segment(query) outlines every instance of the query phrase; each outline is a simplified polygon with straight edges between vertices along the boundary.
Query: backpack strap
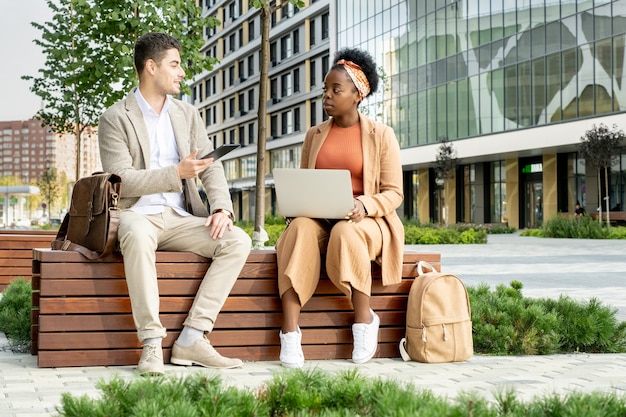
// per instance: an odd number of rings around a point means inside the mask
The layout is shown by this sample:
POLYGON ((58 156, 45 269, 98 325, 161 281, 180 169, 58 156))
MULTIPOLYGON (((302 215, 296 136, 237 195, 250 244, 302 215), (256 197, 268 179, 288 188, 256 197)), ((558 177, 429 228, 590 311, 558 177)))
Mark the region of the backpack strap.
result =
POLYGON ((424 267, 430 269, 430 272, 437 272, 435 268, 429 263, 424 261, 419 261, 417 264, 417 268, 418 276, 420 276, 426 273, 424 270, 424 267))
POLYGON ((406 338, 402 338, 399 343, 399 350, 403 361, 410 361, 411 359, 407 351, 406 350, 406 338))

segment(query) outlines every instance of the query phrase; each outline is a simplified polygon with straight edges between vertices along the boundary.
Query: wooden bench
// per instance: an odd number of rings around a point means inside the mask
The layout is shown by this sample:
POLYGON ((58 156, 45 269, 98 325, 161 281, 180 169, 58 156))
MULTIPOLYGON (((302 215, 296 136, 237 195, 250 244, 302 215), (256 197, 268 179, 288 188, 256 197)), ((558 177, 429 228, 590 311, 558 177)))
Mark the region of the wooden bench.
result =
MULTIPOLYGON (((626 212, 622 211, 609 211, 609 219, 612 224, 623 225, 626 221, 626 212)), ((599 213, 591 213, 590 215, 594 220, 598 220, 599 213)), ((607 216, 607 212, 602 212, 602 221, 606 222, 607 216)))
MULTIPOLYGON (((121 256, 117 254, 95 261, 86 261, 79 253, 34 249, 33 274, 32 354, 38 354, 38 367, 136 365, 142 352, 133 323, 121 256)), ((277 291, 276 255, 274 250, 252 251, 216 322, 210 337, 211 343, 224 355, 240 358, 245 361, 278 360, 280 344, 278 334, 282 319, 281 303, 277 291)), ((303 310, 300 322, 303 332, 303 350, 308 359, 350 358, 352 349, 351 327, 353 316, 351 304, 323 274, 316 294, 303 310)), ((199 285, 210 263, 208 259, 187 252, 157 252, 157 269, 161 299, 161 318, 169 333, 163 342, 165 362, 169 362, 172 345, 178 335, 199 285)), ((416 273, 416 262, 423 259, 440 268, 440 254, 405 253, 404 258, 403 283, 383 288, 380 278, 380 268, 373 263, 374 284, 371 305, 381 318, 379 357, 399 357, 398 342, 404 335, 407 296, 416 273)))
POLYGON ((50 242, 56 237, 57 231, 31 231, 9 230, 2 230, 0 233, 0 292, 4 290, 13 280, 20 277, 30 281, 32 272, 32 248, 50 247, 50 242))

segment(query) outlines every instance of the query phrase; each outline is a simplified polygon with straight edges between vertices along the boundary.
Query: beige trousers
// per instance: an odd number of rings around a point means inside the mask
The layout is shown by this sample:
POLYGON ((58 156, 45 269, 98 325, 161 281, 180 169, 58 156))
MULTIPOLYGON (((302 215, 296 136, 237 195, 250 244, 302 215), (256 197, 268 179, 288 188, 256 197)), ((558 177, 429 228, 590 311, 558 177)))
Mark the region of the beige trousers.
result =
POLYGON ((365 217, 360 223, 350 223, 344 220, 335 222, 317 219, 295 218, 284 231, 276 245, 277 255, 279 292, 281 297, 288 289, 293 288, 299 298, 301 306, 305 305, 313 295, 318 284, 322 261, 325 255, 326 272, 334 285, 350 298, 354 289, 371 296, 371 261, 380 256, 382 249, 382 232, 374 219, 365 217))
POLYGON ((167 207, 163 213, 146 215, 127 210, 121 213, 118 233, 134 321, 140 341, 150 338, 166 337, 166 330, 159 319, 159 294, 155 259, 157 250, 172 251, 189 251, 211 259, 211 264, 203 279, 184 324, 199 330, 210 332, 218 315, 246 261, 251 248, 251 239, 241 228, 233 227, 232 231, 227 231, 221 239, 213 240, 210 236, 208 228, 204 226, 205 218, 193 216, 181 216, 171 209, 167 207))

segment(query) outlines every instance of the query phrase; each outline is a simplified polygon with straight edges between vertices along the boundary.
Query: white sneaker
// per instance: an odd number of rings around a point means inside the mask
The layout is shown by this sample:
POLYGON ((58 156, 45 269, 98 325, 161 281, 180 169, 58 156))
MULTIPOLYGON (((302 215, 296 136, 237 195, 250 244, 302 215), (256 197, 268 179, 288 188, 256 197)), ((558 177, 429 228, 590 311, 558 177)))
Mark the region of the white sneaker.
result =
POLYGON ((374 320, 370 324, 362 323, 355 323, 352 325, 353 339, 353 345, 352 362, 359 364, 365 363, 368 361, 375 355, 378 345, 378 333, 380 322, 379 317, 370 309, 374 320))
POLYGON ((283 367, 290 368, 301 368, 304 364, 304 357, 301 345, 302 334, 299 327, 298 330, 294 332, 283 333, 281 329, 279 335, 281 343, 280 360, 283 367))

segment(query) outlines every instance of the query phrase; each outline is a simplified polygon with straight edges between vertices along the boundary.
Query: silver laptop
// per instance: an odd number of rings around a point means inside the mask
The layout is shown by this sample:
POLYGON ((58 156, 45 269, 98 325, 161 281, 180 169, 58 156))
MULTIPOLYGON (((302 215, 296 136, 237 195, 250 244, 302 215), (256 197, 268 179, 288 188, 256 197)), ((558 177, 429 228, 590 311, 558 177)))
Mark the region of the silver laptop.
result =
POLYGON ((335 219, 344 219, 354 207, 351 178, 349 170, 308 169, 276 168, 273 171, 278 208, 278 212, 285 217, 301 217, 335 219))

